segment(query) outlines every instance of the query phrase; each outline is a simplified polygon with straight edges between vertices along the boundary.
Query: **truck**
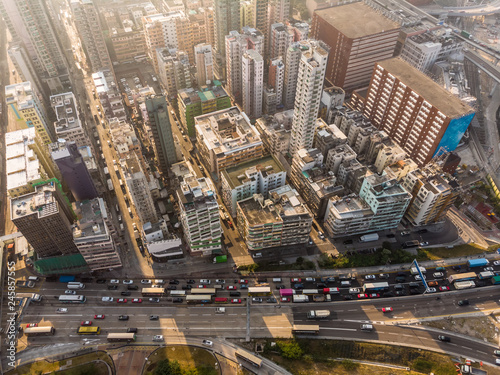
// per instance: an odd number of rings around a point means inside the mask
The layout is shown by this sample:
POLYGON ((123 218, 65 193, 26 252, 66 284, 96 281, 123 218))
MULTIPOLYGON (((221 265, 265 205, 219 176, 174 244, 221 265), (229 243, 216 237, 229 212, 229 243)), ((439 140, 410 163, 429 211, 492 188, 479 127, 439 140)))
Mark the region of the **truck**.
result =
POLYGON ((111 191, 115 190, 114 189, 113 184, 111 179, 107 179, 108 190, 111 191))
POLYGON ((328 310, 310 310, 307 314, 307 318, 310 319, 325 319, 329 318, 330 314, 330 311, 328 310))
POLYGON ((309 297, 306 295, 298 295, 296 294, 292 296, 294 304, 295 303, 305 303, 309 302, 309 297))
POLYGON ((468 32, 464 30, 462 30, 460 34, 463 37, 468 39, 472 39, 472 35, 468 32))
POLYGON ((104 172, 107 177, 109 175, 109 171, 108 167, 104 167, 104 172))
POLYGON ((213 258, 213 264, 220 263, 226 263, 227 261, 227 255, 220 255, 213 258))
POLYGON ((75 276, 60 276, 59 281, 59 282, 64 283, 74 282, 75 280, 75 276))
POLYGON ((379 239, 379 237, 378 233, 372 233, 370 234, 364 235, 360 237, 360 241, 362 242, 366 242, 375 241, 379 239))
POLYGON ((491 283, 494 285, 500 284, 500 276, 495 276, 491 278, 491 283))
POLYGON ((469 365, 462 365, 461 368, 461 373, 465 375, 465 374, 480 375, 487 375, 488 373, 487 371, 473 367, 469 365))
POLYGON ((480 272, 478 275, 479 279, 483 280, 486 279, 492 278, 494 275, 494 273, 490 271, 486 271, 484 272, 480 272))
POLYGON ((488 260, 484 258, 479 258, 481 259, 472 259, 468 260, 467 264, 469 268, 482 267, 489 265, 489 261, 488 260))

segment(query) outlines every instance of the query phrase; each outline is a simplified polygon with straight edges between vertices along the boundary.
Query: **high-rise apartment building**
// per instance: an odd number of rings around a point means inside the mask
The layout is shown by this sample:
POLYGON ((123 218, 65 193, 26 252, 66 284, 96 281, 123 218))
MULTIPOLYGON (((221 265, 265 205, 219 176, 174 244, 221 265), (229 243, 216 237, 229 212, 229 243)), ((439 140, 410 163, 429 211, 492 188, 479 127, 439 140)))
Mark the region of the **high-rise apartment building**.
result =
MULTIPOLYGON (((268 10, 269 0, 253 0, 254 12, 253 10, 254 22, 255 28, 260 31, 263 35, 266 43, 268 39, 269 26, 268 19, 268 10)), ((266 51, 264 51, 264 55, 266 51)))
POLYGON ((388 18, 380 12, 364 2, 354 2, 346 4, 314 11, 311 30, 313 38, 324 41, 330 48, 326 78, 332 84, 350 92, 355 89, 366 87, 369 83, 374 63, 392 57, 394 53, 400 30, 400 25, 388 18))
POLYGON ((393 58, 378 63, 374 66, 372 79, 366 97, 360 107, 373 125, 387 133, 392 140, 402 147, 405 152, 420 166, 428 163, 441 148, 449 152, 454 151, 474 116, 473 109, 439 85, 423 73, 399 58, 393 58))
POLYGON ((212 47, 210 44, 199 44, 194 47, 195 60, 196 72, 196 76, 197 82, 199 87, 209 84, 208 82, 214 80, 214 75, 212 47))
POLYGON ((174 142, 171 127, 167 104, 164 96, 155 96, 157 97, 148 98, 145 103, 147 112, 148 122, 153 134, 155 156, 159 167, 160 171, 166 175, 170 166, 177 161, 174 142))
POLYGON ((250 118, 258 118, 262 116, 263 94, 264 62, 263 58, 256 50, 247 50, 242 57, 242 100, 244 112, 248 114, 250 118))
POLYGON ((225 37, 232 31, 240 31, 240 2, 233 0, 214 0, 214 6, 215 50, 216 75, 218 79, 225 80, 226 76, 226 46, 225 37))
POLYGON ((282 100, 284 105, 286 109, 291 109, 294 107, 297 88, 297 79, 299 68, 299 63, 301 58, 302 52, 302 45, 306 50, 308 47, 308 41, 301 41, 293 43, 287 50, 285 59, 284 90, 282 100))
POLYGON ((133 60, 135 56, 146 54, 148 52, 146 44, 145 35, 143 30, 134 30, 130 28, 126 28, 124 29, 115 29, 111 30, 110 40, 112 45, 111 53, 115 53, 112 57, 113 61, 124 62, 133 60))
POLYGON ((83 257, 91 271, 108 270, 122 267, 122 263, 112 236, 113 230, 111 229, 113 226, 109 212, 102 198, 96 198, 91 200, 79 201, 73 203, 73 209, 78 219, 76 224, 73 229, 73 236, 74 242, 80 253, 83 257))
POLYGON ((78 147, 90 145, 90 141, 87 136, 84 130, 80 119, 74 94, 71 91, 66 93, 54 95, 50 97, 50 102, 58 120, 54 124, 56 139, 63 139, 69 142, 75 142, 78 147))
POLYGON ((290 0, 269 0, 268 13, 268 24, 269 26, 275 23, 285 23, 290 17, 290 0))
POLYGON ((206 178, 198 178, 191 176, 187 176, 177 191, 177 198, 180 209, 180 219, 184 230, 184 234, 191 254, 197 254, 210 256, 215 251, 221 251, 221 229, 219 207, 216 197, 216 191, 210 179, 206 178))
POLYGON ((63 182, 70 190, 75 200, 82 201, 95 198, 99 195, 82 156, 79 151, 76 142, 57 142, 52 144, 51 145, 51 156, 61 173, 63 182))
POLYGON ((12 221, 27 240, 40 258, 79 253, 74 243, 71 226, 75 218, 69 202, 62 192, 57 181, 52 180, 35 186, 35 192, 31 193, 12 199, 10 203, 11 217, 12 221))
POLYGON ((241 25, 251 27, 255 27, 254 7, 253 0, 241 0, 240 3, 240 23, 241 25))
POLYGON ((273 88, 276 93, 276 106, 281 106, 283 99, 284 82, 285 72, 285 65, 282 58, 280 57, 271 60, 269 64, 268 77, 268 85, 273 88))
POLYGON ((292 128, 290 151, 292 155, 302 148, 308 149, 312 147, 317 116, 318 116, 319 108, 327 64, 328 58, 328 48, 323 42, 317 41, 309 41, 306 49, 302 49, 307 45, 301 45, 301 55, 297 79, 297 89, 295 98, 294 113, 292 128))
POLYGON ((35 127, 37 134, 45 144, 51 144, 55 139, 55 134, 53 126, 49 125, 47 113, 43 105, 39 99, 30 82, 22 82, 24 83, 9 85, 5 87, 5 100, 8 107, 14 115, 18 128, 26 128, 35 127))
POLYGON ((288 48, 293 42, 293 35, 288 28, 284 24, 280 23, 276 23, 271 25, 269 36, 269 59, 274 59, 280 57, 285 58, 288 48))
POLYGON ((174 98, 177 94, 178 90, 192 86, 191 78, 190 65, 187 53, 183 51, 179 50, 164 48, 159 48, 155 51, 157 52, 158 72, 159 78, 166 90, 170 98, 174 98))
POLYGON ((83 48, 89 60, 91 71, 94 72, 104 69, 111 69, 112 65, 105 41, 101 26, 99 20, 99 14, 92 0, 71 0, 70 4, 78 32, 82 41, 83 48))

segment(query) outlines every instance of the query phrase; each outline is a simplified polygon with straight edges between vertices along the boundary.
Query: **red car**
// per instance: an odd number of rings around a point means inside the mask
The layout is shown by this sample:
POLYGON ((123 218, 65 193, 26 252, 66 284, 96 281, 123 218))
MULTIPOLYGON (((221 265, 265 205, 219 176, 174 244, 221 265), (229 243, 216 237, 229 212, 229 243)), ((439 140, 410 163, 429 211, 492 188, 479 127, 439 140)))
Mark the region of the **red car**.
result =
POLYGON ((198 285, 197 288, 205 288, 208 286, 206 285, 198 285))
POLYGON ((105 317, 105 315, 94 315, 94 319, 104 319, 105 317))
POLYGON ((127 299, 125 299, 119 298, 121 299, 117 299, 117 303, 127 303, 127 299))
POLYGON ((291 282, 296 283, 300 283, 302 281, 301 278, 291 278, 291 282))
POLYGON ((81 326, 90 326, 92 325, 92 321, 82 321, 81 324, 81 326))
POLYGON ((231 303, 235 304, 239 304, 241 303, 241 299, 231 299, 231 303))
POLYGON ((368 298, 368 295, 366 294, 358 294, 358 299, 361 299, 368 298))
POLYGON ((288 297, 281 297, 280 300, 282 302, 290 302, 290 298, 288 297))
POLYGON ((239 282, 239 284, 248 284, 248 280, 242 279, 240 279, 239 282))
POLYGON ((373 293, 369 295, 369 298, 379 298, 380 296, 380 294, 374 293, 373 293))
POLYGON ((235 286, 229 285, 231 286, 227 286, 227 290, 237 290, 237 286, 235 286))
POLYGON ((34 327, 38 327, 38 323, 28 323, 30 324, 26 324, 26 328, 34 327))
POLYGON ((442 286, 438 288, 441 290, 439 291, 449 291, 450 289, 450 287, 446 286, 442 286))
POLYGON ((142 303, 142 299, 138 299, 136 298, 132 300, 132 303, 142 303))
POLYGON ((382 308, 382 312, 384 313, 388 312, 392 312, 393 310, 393 308, 391 307, 384 307, 386 308, 382 308))

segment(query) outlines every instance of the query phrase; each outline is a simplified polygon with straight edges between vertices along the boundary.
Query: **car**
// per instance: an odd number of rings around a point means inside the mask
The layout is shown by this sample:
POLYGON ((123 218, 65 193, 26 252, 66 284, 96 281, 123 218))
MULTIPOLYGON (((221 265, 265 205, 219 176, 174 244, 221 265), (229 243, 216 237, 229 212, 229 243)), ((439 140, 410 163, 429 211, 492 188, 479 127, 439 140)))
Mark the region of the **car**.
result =
POLYGON ((278 290, 282 289, 286 289, 286 286, 284 285, 276 285, 276 289, 278 290))
POLYGON ((359 294, 357 295, 358 299, 363 299, 368 298, 368 295, 366 294, 359 294))
POLYGON ((390 233, 386 235, 386 237, 391 238, 395 238, 395 234, 391 233, 390 233))
MULTIPOLYGON (((422 277, 419 275, 415 275, 414 277, 416 281, 422 281, 422 277)), ((423 275, 423 278, 426 279, 426 275, 423 275)))
POLYGON ((439 279, 444 277, 444 274, 441 272, 435 272, 434 274, 433 272, 433 276, 435 279, 439 279))
POLYGON ((158 320, 159 318, 159 316, 157 315, 150 315, 149 318, 149 320, 158 320))
POLYGON ((459 265, 456 265, 452 266, 452 269, 456 271, 460 271, 461 270, 461 266, 459 265))
POLYGON ((173 303, 182 303, 183 301, 184 300, 180 297, 176 297, 174 298, 173 299, 173 303))
POLYGON ((116 290, 118 289, 118 285, 108 285, 107 288, 109 290, 116 290))
POLYGON ((272 297, 270 297, 266 299, 266 302, 269 303, 277 303, 277 302, 276 298, 272 297))
POLYGON ((142 303, 142 299, 138 298, 135 298, 130 302, 135 303, 142 303))
POLYGON ((175 280, 170 280, 169 283, 171 285, 178 285, 180 283, 179 280, 173 279, 175 280))
POLYGON ((248 289, 248 285, 246 284, 241 284, 240 287, 240 289, 248 289))
POLYGON ((158 303, 160 302, 160 298, 156 297, 151 297, 153 298, 149 298, 149 302, 154 303, 158 303))
POLYGON ((495 364, 498 366, 500 366, 500 359, 495 359, 495 364))
POLYGON ((65 294, 68 295, 76 295, 76 291, 74 290, 65 290, 65 294))
POLYGON ((228 290, 237 290, 237 286, 232 285, 228 285, 226 288, 228 290))
POLYGON ((421 229, 416 232, 419 234, 423 234, 428 232, 428 230, 426 229, 421 229))
POLYGON ((96 315, 98 314, 94 315, 94 319, 105 319, 105 315, 101 314, 96 315))
POLYGON ((388 279, 390 277, 389 274, 379 274, 378 278, 379 277, 381 279, 388 279))
POLYGON ((117 299, 117 303, 127 303, 127 299, 119 298, 121 299, 117 299))
POLYGON ((325 237, 323 233, 324 232, 318 231, 318 238, 322 240, 326 239, 325 238, 325 237))
POLYGON ((421 242, 419 245, 419 246, 424 247, 429 245, 429 242, 421 242))
POLYGON ((297 289, 300 290, 304 289, 304 288, 303 284, 295 284, 291 287, 293 287, 293 289, 297 289))
POLYGON ((383 313, 392 312, 393 312, 393 308, 391 307, 385 307, 381 309, 383 313))
POLYGON ((198 285, 197 288, 202 289, 208 287, 205 285, 198 285))
POLYGON ((493 264, 495 266, 499 266, 500 264, 500 260, 496 260, 498 261, 494 261, 493 264))
POLYGON ((470 300, 464 299, 466 300, 461 300, 457 302, 458 306, 466 306, 470 304, 469 301, 470 300))
POLYGON ((112 297, 102 297, 102 302, 113 302, 114 300, 114 298, 112 297))
POLYGON ((263 299, 259 297, 253 297, 252 300, 253 302, 262 303, 263 301, 263 299))
POLYGON ((248 284, 248 280, 242 279, 241 279, 237 282, 240 284, 248 284))
POLYGON ((38 327, 38 323, 28 323, 27 325, 26 323, 26 328, 33 327, 38 327))
POLYGON ((389 297, 393 297, 396 295, 393 292, 389 291, 385 292, 382 295, 382 297, 388 298, 389 297))
POLYGON ((125 280, 121 281, 124 282, 122 283, 128 285, 133 284, 133 280, 125 280))
POLYGON ((212 347, 213 346, 213 342, 209 340, 203 340, 202 343, 202 345, 209 347, 212 347))
POLYGON ((63 313, 67 313, 68 311, 68 309, 66 308, 58 308, 57 310, 56 308, 56 313, 62 314, 63 313))
POLYGON ((127 315, 120 315, 118 319, 122 321, 124 321, 129 320, 129 316, 127 315))
POLYGON ((141 281, 141 285, 142 284, 148 285, 152 283, 152 281, 147 279, 142 279, 141 281))
POLYGON ((440 335, 437 337, 439 341, 448 342, 452 341, 451 340, 450 337, 442 335, 440 335))
POLYGON ((493 272, 494 270, 494 268, 492 267, 484 267, 484 271, 489 271, 493 272))
POLYGON ((370 295, 369 293, 369 298, 380 298, 380 294, 376 293, 371 293, 370 295))
POLYGON ((399 290, 395 292, 396 296, 406 296, 406 291, 402 290, 399 290))
POLYGON ((302 281, 301 278, 291 278, 291 282, 294 283, 300 283, 302 281))
POLYGON ((130 296, 131 294, 131 292, 129 291, 128 291, 121 292, 121 295, 124 296, 130 296))
POLYGON ((432 287, 430 288, 429 288, 426 290, 428 294, 429 293, 436 293, 437 291, 437 289, 432 287))
POLYGON ((129 290, 138 290, 138 286, 136 285, 128 285, 127 288, 129 290))
POLYGON ((439 287, 439 290, 442 291, 449 291, 450 289, 450 287, 446 286, 443 286, 439 287))
POLYGON ((352 239, 348 239, 344 241, 343 242, 344 245, 353 244, 353 240, 352 239))
POLYGON ((335 277, 327 277, 326 280, 327 283, 334 283, 335 281, 335 277))
POLYGON ((239 304, 241 303, 241 299, 231 299, 231 303, 235 304, 239 304))
POLYGON ((429 281, 428 284, 428 286, 433 286, 431 287, 437 286, 439 285, 437 281, 429 281))
POLYGON ((360 288, 349 288, 349 294, 359 294, 360 292, 360 288))
POLYGON ((92 321, 82 321, 81 324, 81 326, 90 326, 92 325, 92 321))
POLYGON ((104 284, 106 283, 106 279, 98 279, 97 278, 96 283, 100 284, 104 284))
POLYGON ((182 288, 182 290, 191 290, 192 288, 192 286, 190 285, 183 285, 182 288))
POLYGON ((217 279, 214 281, 218 284, 225 284, 225 280, 221 279, 217 279))
POLYGON ((281 296, 280 301, 285 303, 290 302, 290 298, 288 297, 282 297, 281 296))
POLYGON ((353 298, 353 296, 348 294, 344 296, 344 300, 352 300, 353 298))
POLYGON ((310 277, 308 277, 304 280, 307 282, 315 282, 316 280, 317 279, 310 277))
POLYGON ((177 286, 175 285, 169 285, 167 288, 167 290, 177 290, 177 286))
POLYGON ((164 340, 164 339, 163 335, 157 335, 153 336, 153 341, 158 342, 160 342, 164 340))
POLYGON ((411 232, 409 231, 404 231, 399 234, 402 236, 406 236, 411 234, 411 232))
POLYGON ((494 350, 493 353, 494 355, 499 356, 500 356, 500 350, 494 350))
POLYGON ((365 275, 365 280, 372 280, 376 279, 376 276, 374 275, 365 275))
POLYGON ((188 281, 187 279, 187 284, 195 284, 195 280, 189 279, 188 281))
POLYGON ((115 279, 113 279, 109 281, 111 282, 109 283, 114 284, 119 284, 119 280, 115 279))

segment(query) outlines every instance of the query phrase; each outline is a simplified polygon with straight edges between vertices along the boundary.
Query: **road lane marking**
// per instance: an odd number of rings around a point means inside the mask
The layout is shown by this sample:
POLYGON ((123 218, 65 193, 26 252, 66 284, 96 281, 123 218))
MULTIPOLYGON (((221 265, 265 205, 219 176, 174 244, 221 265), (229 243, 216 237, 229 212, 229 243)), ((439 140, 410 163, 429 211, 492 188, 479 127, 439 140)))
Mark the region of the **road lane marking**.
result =
POLYGON ((357 331, 357 329, 341 328, 325 327, 321 327, 321 330, 335 330, 352 331, 357 331))

